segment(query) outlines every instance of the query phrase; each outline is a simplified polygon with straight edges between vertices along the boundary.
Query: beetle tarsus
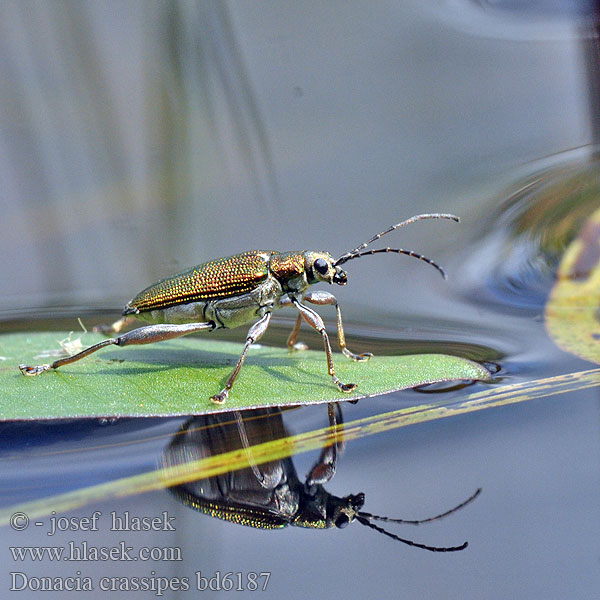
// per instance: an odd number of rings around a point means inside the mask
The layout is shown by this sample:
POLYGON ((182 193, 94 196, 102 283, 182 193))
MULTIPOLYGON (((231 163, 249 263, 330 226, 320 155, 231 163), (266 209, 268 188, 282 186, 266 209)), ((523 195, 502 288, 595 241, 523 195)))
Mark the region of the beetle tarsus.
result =
POLYGON ((215 395, 211 396, 211 401, 216 404, 220 405, 225 403, 226 399, 227 399, 229 390, 227 389, 223 389, 220 393, 215 395))
POLYGON ((333 379, 334 383, 336 384, 339 390, 345 393, 348 393, 354 390, 357 386, 357 384, 353 383, 346 384, 342 383, 334 374, 333 379))
POLYGON ((354 390, 357 386, 358 385, 353 383, 347 384, 340 383, 338 386, 341 391, 345 393, 349 393, 354 390))
POLYGON ((20 364, 19 368, 21 372, 24 376, 34 376, 39 375, 51 369, 51 365, 47 364, 40 365, 36 366, 29 366, 24 364, 20 364))
POLYGON ((366 361, 370 359, 373 355, 374 354, 369 352, 360 354, 356 354, 352 352, 346 348, 343 349, 343 354, 347 357, 355 361, 366 361))

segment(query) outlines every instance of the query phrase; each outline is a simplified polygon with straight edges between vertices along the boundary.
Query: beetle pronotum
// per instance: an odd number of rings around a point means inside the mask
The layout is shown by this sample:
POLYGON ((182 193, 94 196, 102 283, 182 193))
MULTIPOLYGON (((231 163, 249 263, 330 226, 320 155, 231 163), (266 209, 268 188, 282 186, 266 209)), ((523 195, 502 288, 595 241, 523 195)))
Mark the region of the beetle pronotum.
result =
POLYGON ((341 392, 351 392, 357 385, 353 383, 342 383, 335 374, 331 345, 323 322, 318 313, 303 302, 319 305, 334 305, 336 309, 338 342, 343 354, 354 361, 369 360, 371 353, 355 354, 346 347, 340 308, 334 295, 324 291, 306 292, 311 285, 322 282, 340 285, 347 284, 347 273, 340 268, 342 264, 360 257, 382 253, 393 253, 411 256, 434 266, 445 279, 445 271, 433 261, 416 252, 399 248, 384 248, 365 250, 370 244, 396 229, 422 219, 449 219, 458 222, 460 218, 449 214, 421 214, 394 225, 336 259, 326 252, 314 251, 299 251, 283 252, 254 250, 204 263, 153 284, 134 297, 125 307, 122 318, 111 326, 111 331, 117 334, 136 317, 152 323, 93 345, 76 354, 56 360, 52 363, 35 366, 19 365, 22 375, 34 376, 79 360, 100 349, 110 345, 122 346, 153 343, 187 335, 198 331, 237 327, 254 321, 248 332, 244 348, 236 365, 221 391, 211 397, 212 401, 219 404, 225 401, 241 369, 250 346, 262 337, 268 327, 273 311, 286 306, 294 306, 299 314, 287 342, 289 349, 297 348, 296 341, 302 319, 322 335, 327 361, 328 373, 341 392))

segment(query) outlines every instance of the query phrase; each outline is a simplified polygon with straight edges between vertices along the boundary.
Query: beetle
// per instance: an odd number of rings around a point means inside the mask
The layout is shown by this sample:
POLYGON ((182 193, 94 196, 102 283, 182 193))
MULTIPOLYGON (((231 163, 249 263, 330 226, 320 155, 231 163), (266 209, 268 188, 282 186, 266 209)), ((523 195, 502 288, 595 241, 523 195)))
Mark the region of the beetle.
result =
POLYGON ((133 298, 125 307, 122 318, 109 327, 111 332, 118 333, 136 318, 152 323, 93 345, 73 355, 58 359, 52 363, 35 366, 18 365, 22 375, 34 376, 79 360, 109 345, 125 346, 158 342, 202 331, 237 327, 254 321, 248 332, 241 356, 221 391, 210 398, 217 404, 224 403, 242 367, 250 346, 261 338, 267 329, 273 310, 293 305, 299 313, 294 327, 286 342, 291 350, 304 347, 296 342, 302 319, 322 335, 329 374, 340 391, 347 393, 356 388, 355 383, 342 383, 335 374, 331 345, 323 321, 317 312, 303 302, 319 305, 334 305, 336 310, 338 343, 344 355, 357 362, 371 359, 372 353, 354 354, 346 346, 340 307, 334 295, 324 291, 306 291, 310 286, 321 282, 343 286, 347 284, 347 275, 340 265, 360 257, 382 253, 392 253, 410 256, 425 262, 438 270, 445 279, 445 272, 438 264, 426 257, 413 251, 396 248, 365 249, 383 236, 399 228, 423 219, 448 219, 458 222, 459 218, 453 215, 436 213, 417 215, 390 227, 336 259, 327 252, 309 250, 285 252, 253 250, 203 263, 149 286, 133 298))
MULTIPOLYGON (((164 452, 161 463, 165 467, 185 477, 186 482, 170 488, 171 493, 181 502, 197 511, 225 521, 260 529, 279 529, 290 526, 312 529, 340 529, 356 521, 407 545, 435 552, 451 552, 463 550, 469 543, 452 546, 431 546, 400 537, 372 523, 378 521, 415 525, 436 521, 457 511, 470 503, 481 493, 481 488, 458 505, 436 516, 416 521, 388 518, 364 512, 365 493, 336 496, 327 491, 323 485, 332 479, 336 469, 337 449, 342 443, 339 438, 330 446, 323 448, 316 462, 311 468, 304 481, 298 475, 291 456, 257 465, 253 461, 252 446, 289 436, 280 408, 268 408, 207 415, 190 418, 180 429, 164 452), (249 467, 201 479, 193 479, 193 463, 198 460, 242 449, 246 452, 249 467)), ((331 430, 337 433, 342 417, 339 403, 328 403, 331 430)))

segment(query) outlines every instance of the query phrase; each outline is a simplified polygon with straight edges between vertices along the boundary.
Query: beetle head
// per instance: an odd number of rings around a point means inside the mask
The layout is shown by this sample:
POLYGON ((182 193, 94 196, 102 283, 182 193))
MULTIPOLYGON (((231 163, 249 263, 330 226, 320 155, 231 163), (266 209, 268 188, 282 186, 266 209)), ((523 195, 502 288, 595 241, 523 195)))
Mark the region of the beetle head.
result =
POLYGON ((343 528, 358 517, 364 504, 365 497, 363 493, 341 497, 334 496, 325 490, 322 485, 317 484, 304 491, 300 504, 300 508, 295 517, 293 524, 300 527, 323 529, 335 527, 343 528))
POLYGON ((365 497, 364 493, 360 493, 355 495, 351 495, 340 498, 331 495, 328 500, 327 511, 328 521, 337 528, 343 528, 355 519, 364 505, 365 497))
POLYGON ((305 264, 305 269, 309 283, 325 282, 331 284, 346 285, 347 281, 347 274, 342 268, 336 265, 334 260, 329 253, 325 252, 306 251, 304 254, 305 264))
POLYGON ((344 285, 349 282, 345 271, 336 265, 334 260, 328 252, 313 252, 309 250, 304 253, 304 267, 306 271, 309 284, 317 283, 320 281, 331 284, 344 285))

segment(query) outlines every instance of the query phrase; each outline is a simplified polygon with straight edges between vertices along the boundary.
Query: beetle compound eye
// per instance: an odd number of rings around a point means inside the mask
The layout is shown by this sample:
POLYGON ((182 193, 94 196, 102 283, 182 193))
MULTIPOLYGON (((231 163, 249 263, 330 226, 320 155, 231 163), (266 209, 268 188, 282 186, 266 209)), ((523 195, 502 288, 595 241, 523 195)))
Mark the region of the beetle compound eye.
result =
POLYGON ((336 520, 334 525, 338 528, 343 528, 347 526, 349 522, 349 517, 345 514, 341 514, 336 520))
POLYGON ((320 275, 325 275, 328 271, 328 266, 327 262, 323 259, 321 258, 317 258, 314 263, 314 267, 320 275))

